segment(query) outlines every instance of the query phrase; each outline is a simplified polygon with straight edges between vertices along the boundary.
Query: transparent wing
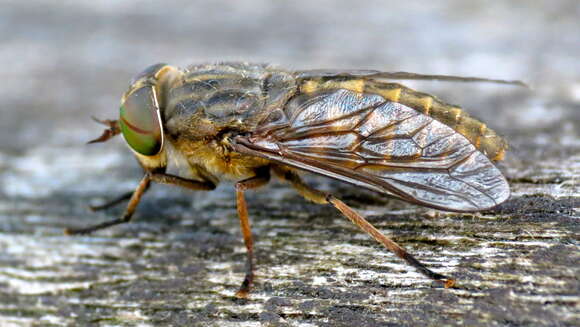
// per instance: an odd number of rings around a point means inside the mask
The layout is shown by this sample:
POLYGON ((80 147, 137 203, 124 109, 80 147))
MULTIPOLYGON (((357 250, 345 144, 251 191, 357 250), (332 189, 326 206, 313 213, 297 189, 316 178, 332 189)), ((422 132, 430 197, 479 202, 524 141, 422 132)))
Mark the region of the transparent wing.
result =
POLYGON ((290 101, 284 109, 275 111, 259 127, 253 135, 237 137, 235 147, 238 152, 264 157, 282 164, 328 176, 376 191, 390 194, 411 202, 435 208, 453 211, 476 211, 490 208, 509 198, 509 186, 501 173, 484 154, 480 152, 465 137, 439 121, 401 104, 383 100, 381 96, 340 89, 322 92, 316 95, 299 96, 290 101))

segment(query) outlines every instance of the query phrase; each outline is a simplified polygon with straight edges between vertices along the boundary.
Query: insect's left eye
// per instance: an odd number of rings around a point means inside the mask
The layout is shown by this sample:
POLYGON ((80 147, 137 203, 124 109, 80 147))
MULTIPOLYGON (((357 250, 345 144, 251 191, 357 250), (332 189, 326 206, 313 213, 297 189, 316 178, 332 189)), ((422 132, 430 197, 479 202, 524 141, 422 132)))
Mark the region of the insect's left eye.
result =
POLYGON ((145 156, 152 156, 157 154, 162 150, 163 140, 162 124, 160 116, 159 108, 154 89, 152 86, 145 86, 136 90, 129 95, 122 104, 120 108, 120 118, 119 123, 121 131, 126 141, 133 150, 145 156))

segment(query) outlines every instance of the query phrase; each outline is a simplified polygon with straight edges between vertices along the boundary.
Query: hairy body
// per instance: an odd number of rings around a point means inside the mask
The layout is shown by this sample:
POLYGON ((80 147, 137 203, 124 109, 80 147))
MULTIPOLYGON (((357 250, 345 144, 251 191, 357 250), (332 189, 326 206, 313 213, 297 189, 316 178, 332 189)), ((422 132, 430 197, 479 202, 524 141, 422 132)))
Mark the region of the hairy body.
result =
MULTIPOLYGON (((456 106, 447 104, 433 96, 414 91, 397 83, 385 83, 367 71, 350 74, 321 75, 287 71, 267 65, 239 63, 223 63, 192 66, 185 69, 165 68, 159 73, 158 94, 164 94, 160 101, 167 140, 189 163, 192 174, 216 183, 223 179, 235 181, 253 176, 255 170, 271 164, 268 160, 232 151, 231 136, 255 131, 276 109, 285 108, 290 99, 299 95, 312 95, 328 90, 348 90, 362 94, 377 94, 385 100, 400 103, 446 124, 468 139, 474 146, 492 160, 501 160, 508 144, 483 123, 471 117, 456 106)), ((142 158, 146 165, 159 166, 164 164, 142 158)), ((164 161, 164 156, 158 156, 157 160, 164 161)))
POLYGON ((444 102, 430 95, 412 90, 400 84, 385 81, 389 79, 433 79, 457 81, 481 81, 508 84, 522 84, 518 82, 462 77, 369 71, 288 71, 264 64, 220 63, 193 66, 183 69, 163 64, 153 65, 134 78, 128 91, 123 95, 119 121, 103 121, 111 127, 97 141, 103 141, 121 132, 146 173, 136 190, 110 203, 115 204, 124 199, 130 199, 124 217, 83 229, 67 230, 72 234, 87 233, 129 221, 142 196, 153 182, 170 184, 195 190, 212 190, 222 180, 235 181, 237 207, 244 241, 248 251, 246 276, 236 296, 246 297, 254 280, 253 244, 244 191, 266 185, 272 173, 291 184, 304 198, 319 204, 330 204, 372 237, 425 275, 451 288, 454 280, 431 271, 365 220, 362 216, 332 195, 312 188, 301 180, 296 171, 307 171, 326 176, 420 205, 451 211, 476 211, 493 207, 509 198, 509 185, 493 162, 502 159, 507 146, 505 141, 483 123, 471 117, 458 107, 444 102), (189 172, 188 177, 171 175, 166 172, 170 159, 183 158, 189 172))

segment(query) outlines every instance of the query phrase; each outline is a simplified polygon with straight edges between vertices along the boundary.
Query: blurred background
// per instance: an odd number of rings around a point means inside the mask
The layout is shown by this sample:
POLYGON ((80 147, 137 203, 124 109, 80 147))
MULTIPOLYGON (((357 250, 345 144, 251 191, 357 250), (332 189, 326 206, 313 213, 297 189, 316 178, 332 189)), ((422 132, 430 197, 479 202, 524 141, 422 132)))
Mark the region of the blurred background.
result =
MULTIPOLYGON (((288 69, 343 68, 473 76, 524 80, 533 90, 499 85, 416 82, 406 84, 435 94, 449 102, 460 104, 507 138, 513 149, 502 168, 512 183, 515 199, 535 194, 548 194, 552 205, 565 198, 567 216, 578 216, 580 161, 580 3, 576 0, 534 1, 306 1, 162 1, 0 0, 0 164, 0 325, 66 324, 86 314, 113 317, 112 323, 163 321, 154 309, 135 312, 128 303, 147 308, 141 297, 111 300, 109 292, 113 284, 141 278, 137 268, 110 263, 107 258, 141 257, 146 250, 131 254, 123 253, 128 247, 163 248, 172 242, 222 244, 224 235, 233 245, 204 263, 199 270, 222 276, 233 289, 241 275, 243 253, 239 239, 231 189, 226 186, 211 194, 198 196, 161 187, 145 207, 152 225, 92 238, 65 238, 60 235, 64 226, 83 226, 95 217, 105 220, 120 212, 88 214, 84 206, 133 188, 140 172, 120 137, 102 145, 84 146, 85 142, 101 134, 102 128, 89 117, 117 118, 120 97, 132 76, 154 63, 163 62, 179 66, 228 60, 272 63, 288 69), (196 227, 202 234, 181 234, 159 216, 191 219, 182 224, 196 227), (111 302, 127 304, 124 308, 95 310, 94 304, 111 302), (79 300, 71 301, 69 292, 91 287, 79 300), (179 236, 171 237, 151 231, 160 226, 179 236), (211 228, 217 212, 222 229, 218 234, 211 228), (230 264, 238 268, 232 277, 230 264), (135 237, 145 245, 135 245, 135 237), (205 241, 192 241, 202 235, 205 241)), ((189 312, 175 317, 169 308, 167 321, 177 324, 194 316, 197 309, 206 307, 209 317, 222 317, 225 321, 270 319, 278 323, 264 308, 232 306, 213 299, 215 286, 202 283, 210 277, 202 276, 197 287, 206 291, 195 300, 182 297, 175 312, 189 312), (247 313, 241 316, 233 314, 237 309, 247 313)), ((547 318, 556 317, 571 322, 578 317, 578 280, 571 279, 553 292, 571 291, 571 297, 555 298, 566 305, 547 309, 535 302, 525 304, 547 318)), ((553 234, 567 241, 559 253, 578 250, 571 225, 562 224, 553 234)), ((314 312, 311 321, 328 321, 333 312, 302 307, 291 301, 296 312, 314 312)), ((144 262, 145 271, 164 271, 154 278, 169 278, 164 262, 153 268, 144 262)), ((488 316, 512 317, 491 305, 485 311, 488 316)), ((384 322, 399 316, 382 317, 377 310, 371 321, 384 322)), ((193 254, 174 254, 186 262, 195 261, 195 250, 193 254)), ((269 198, 262 193, 252 200, 257 207, 269 198)), ((266 224, 257 226, 265 235, 276 230, 266 224)), ((179 286, 163 285, 172 292, 183 294, 179 286)), ((413 316, 402 308, 395 309, 403 318, 413 316)), ((437 318, 446 323, 455 323, 451 315, 437 318)), ((150 285, 131 285, 132 289, 156 288, 150 285)), ((104 323, 87 317, 83 322, 104 323)), ((456 310, 466 319, 464 307, 456 310)), ((197 271, 189 266, 189 278, 197 271)), ((317 295, 306 293, 316 303, 317 295)), ((510 299, 509 293, 502 293, 505 301, 510 299)))
MULTIPOLYGON (((180 66, 198 63, 233 60, 273 63, 289 69, 336 68, 372 69, 524 80, 533 87, 534 97, 522 97, 528 90, 492 85, 469 85, 438 83, 422 83, 418 88, 435 93, 449 102, 460 104, 506 136, 521 135, 520 127, 553 127, 576 130, 567 116, 572 115, 577 123, 579 112, 562 108, 561 103, 578 103, 580 99, 579 5, 577 1, 522 2, 444 1, 401 4, 396 1, 368 1, 355 6, 349 1, 304 1, 282 2, 260 1, 55 1, 36 0, 23 2, 3 0, 0 4, 0 57, 4 63, 0 76, 4 82, 0 91, 0 149, 3 155, 48 151, 56 155, 59 149, 77 147, 99 134, 102 128, 88 117, 113 118, 117 117, 119 100, 131 77, 153 63, 164 62, 180 66)), ((4 184, 0 190, 12 194, 34 193, 57 182, 45 177, 30 190, 29 180, 18 186, 4 184)), ((86 169, 94 169, 98 163, 82 161, 86 169)), ((0 164, 11 166, 12 157, 6 157, 0 164)), ((74 177, 64 188, 79 183, 74 177)), ((61 175, 76 174, 69 171, 53 173, 61 175)))
MULTIPOLYGON (((71 134, 92 137, 99 128, 84 119, 93 115, 108 117, 116 116, 119 99, 132 76, 153 63, 164 62, 181 66, 197 63, 229 60, 267 62, 291 69, 326 68, 360 68, 427 73, 482 76, 526 81, 540 94, 560 99, 579 101, 579 5, 577 1, 492 2, 482 1, 440 1, 402 4, 396 1, 369 1, 356 5, 349 1, 132 1, 4 1, 0 3, 0 55, 5 67, 0 71, 3 82, 0 95, 2 100, 0 128, 2 132, 1 149, 18 150, 42 140, 43 145, 75 144, 86 139, 74 139, 71 134), (41 127, 35 123, 42 117, 41 127)), ((493 92, 513 92, 509 89, 494 87, 493 92)))

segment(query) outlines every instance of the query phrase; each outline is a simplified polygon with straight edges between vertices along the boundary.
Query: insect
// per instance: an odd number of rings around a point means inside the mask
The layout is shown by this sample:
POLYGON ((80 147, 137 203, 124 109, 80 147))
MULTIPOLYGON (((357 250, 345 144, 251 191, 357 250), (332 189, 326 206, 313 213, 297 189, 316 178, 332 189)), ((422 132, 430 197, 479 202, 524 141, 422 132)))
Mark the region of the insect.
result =
POLYGON ((449 211, 466 212, 489 209, 506 200, 510 196, 509 184, 492 162, 502 159, 507 148, 506 142, 483 123, 471 117, 458 107, 388 80, 403 79, 443 80, 469 82, 489 82, 521 85, 521 82, 465 77, 382 72, 367 70, 341 71, 286 71, 266 64, 221 63, 192 66, 184 69, 165 64, 155 64, 136 76, 122 98, 119 119, 100 121, 109 127, 95 142, 103 142, 120 133, 144 170, 144 175, 135 190, 95 209, 104 209, 128 199, 128 205, 122 217, 86 228, 65 230, 69 234, 85 234, 115 225, 129 222, 138 204, 152 182, 175 185, 193 190, 212 191, 221 180, 234 180, 238 215, 247 252, 246 276, 235 296, 247 298, 254 281, 253 241, 245 196, 246 190, 262 187, 274 175, 287 182, 306 199, 319 204, 329 204, 384 246, 428 277, 452 288, 456 280, 432 271, 366 221, 363 217, 332 194, 312 188, 301 179, 299 171, 312 172, 423 206, 449 211), (168 163, 175 156, 185 158, 189 172, 187 178, 167 173, 168 163))

